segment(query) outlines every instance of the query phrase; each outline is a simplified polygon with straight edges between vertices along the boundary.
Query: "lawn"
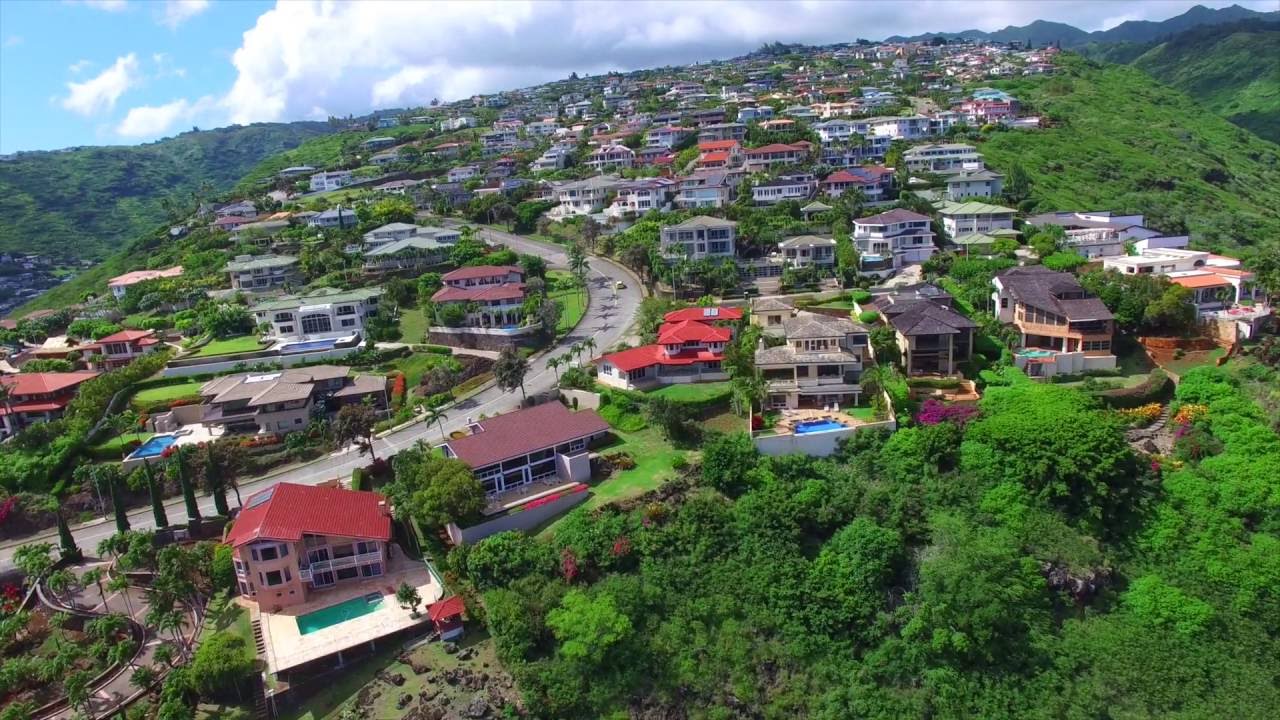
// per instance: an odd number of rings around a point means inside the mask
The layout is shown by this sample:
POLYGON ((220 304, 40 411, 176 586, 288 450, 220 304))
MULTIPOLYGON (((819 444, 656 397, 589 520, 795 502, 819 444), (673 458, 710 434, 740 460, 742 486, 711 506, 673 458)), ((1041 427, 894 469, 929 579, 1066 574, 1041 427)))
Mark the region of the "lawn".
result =
POLYGON ((1161 363, 1163 368, 1180 377, 1196 367, 1214 365, 1227 351, 1219 346, 1207 351, 1186 351, 1182 358, 1171 358, 1161 363))
POLYGON ((428 370, 448 361, 451 356, 435 353, 429 353, 415 352, 403 358, 399 358, 391 364, 406 375, 406 387, 413 388, 418 386, 422 377, 428 370))
POLYGON ((853 302, 845 300, 837 300, 833 301, 825 302, 814 307, 846 310, 852 311, 856 309, 853 302))
POLYGON ((402 310, 400 317, 400 327, 404 342, 417 343, 424 342, 428 325, 424 311, 416 307, 411 309, 402 310))
POLYGON ((204 357, 261 350, 264 346, 259 341, 257 337, 252 335, 247 335, 238 337, 211 341, 197 350, 194 357, 204 357))
POLYGON ((95 449, 101 450, 104 455, 109 451, 113 451, 123 457, 123 446, 136 440, 143 444, 155 434, 148 432, 142 433, 126 433, 122 436, 113 435, 106 440, 94 446, 95 449))
POLYGON ((705 403, 720 400, 727 401, 731 393, 731 383, 727 381, 718 382, 679 384, 668 385, 646 393, 650 397, 660 397, 673 402, 692 403, 705 403))
POLYGON ((182 383, 144 389, 135 394, 132 401, 136 406, 146 406, 154 403, 188 397, 197 396, 199 389, 205 381, 190 380, 182 383))
MULTIPOLYGON (((581 320, 586 310, 586 291, 579 287, 570 287, 548 291, 548 298, 558 301, 562 304, 562 313, 556 329, 557 337, 569 333, 581 320)), ((549 271, 547 279, 549 288, 557 281, 571 280, 571 275, 563 271, 549 271)))

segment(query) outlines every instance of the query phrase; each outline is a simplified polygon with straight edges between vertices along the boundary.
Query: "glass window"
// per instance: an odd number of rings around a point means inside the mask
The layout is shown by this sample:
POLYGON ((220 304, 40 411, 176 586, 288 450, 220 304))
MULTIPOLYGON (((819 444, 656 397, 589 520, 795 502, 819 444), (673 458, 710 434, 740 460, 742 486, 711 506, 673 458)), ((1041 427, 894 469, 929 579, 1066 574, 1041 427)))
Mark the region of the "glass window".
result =
POLYGON ((302 316, 302 329, 305 334, 328 332, 332 332, 332 325, 330 317, 324 314, 314 314, 302 316))
POLYGON ((262 560, 274 560, 278 558, 279 554, 277 548, 274 546, 267 546, 259 549, 258 552, 262 560))
POLYGON ((285 581, 283 576, 280 571, 270 571, 265 574, 265 579, 264 583, 267 587, 282 585, 285 581))

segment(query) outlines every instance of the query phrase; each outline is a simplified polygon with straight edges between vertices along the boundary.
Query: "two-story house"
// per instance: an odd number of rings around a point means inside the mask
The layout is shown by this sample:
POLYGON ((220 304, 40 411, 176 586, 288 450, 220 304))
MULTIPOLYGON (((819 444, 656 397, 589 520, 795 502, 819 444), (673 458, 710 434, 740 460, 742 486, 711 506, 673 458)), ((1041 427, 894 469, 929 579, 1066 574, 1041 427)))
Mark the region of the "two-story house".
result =
POLYGON ((865 362, 869 359, 869 333, 867 328, 848 319, 805 312, 799 312, 782 323, 786 344, 774 347, 761 347, 755 351, 755 364, 758 372, 767 385, 765 408, 777 409, 822 408, 837 404, 850 406, 858 404, 862 392, 860 381, 865 362))
POLYGON ((4 385, 7 395, 0 403, 0 416, 4 437, 10 437, 28 426, 60 418, 82 384, 98 376, 98 371, 76 371, 61 373, 45 372, 12 374, 0 376, 0 385, 4 385))
POLYGON ((982 157, 974 146, 962 143, 930 143, 909 148, 903 152, 903 160, 909 170, 917 172, 943 172, 968 168, 977 169, 982 167, 983 162, 982 157))
POLYGON ((364 271, 373 273, 416 271, 444 262, 450 249, 461 239, 461 233, 457 229, 428 226, 418 226, 406 223, 392 223, 366 233, 363 239, 364 271))
POLYGON ((698 137, 699 142, 730 140, 744 141, 746 133, 746 125, 740 121, 731 123, 718 123, 706 125, 699 128, 698 137))
POLYGON ((751 149, 745 151, 745 165, 748 171, 755 172, 768 170, 774 167, 782 167, 799 164, 808 159, 810 151, 810 144, 803 142, 792 144, 774 143, 751 149))
POLYGON ((646 147, 670 149, 681 142, 684 138, 692 134, 693 130, 676 126, 663 126, 649 129, 646 133, 645 138, 646 147))
POLYGON ((1104 258, 1103 268, 1129 275, 1151 274, 1167 277, 1170 281, 1191 291, 1191 301, 1199 315, 1223 310, 1245 303, 1253 304, 1266 297, 1256 285, 1255 273, 1241 269, 1241 262, 1237 259, 1205 252, 1176 248, 1150 248, 1133 255, 1104 258))
POLYGON ((1117 359, 1112 352, 1113 316, 1101 300, 1088 294, 1072 274, 1052 271, 1040 265, 1008 268, 993 277, 992 305, 999 319, 1016 327, 1021 335, 1019 347, 1015 352, 1015 364, 1034 377, 1046 377, 1056 374, 1074 374, 1093 369, 1114 369, 1117 359))
POLYGON ((381 577, 390 559, 388 549, 392 536, 391 508, 382 494, 331 487, 284 483, 275 484, 250 496, 226 534, 225 543, 233 549, 233 564, 240 595, 257 603, 263 611, 299 605, 313 599, 315 591, 346 582, 381 577))
POLYGON ((957 201, 967 198, 979 197, 986 198, 999 196, 1003 189, 1003 175, 987 169, 961 169, 947 172, 945 177, 946 187, 943 196, 946 200, 957 201))
POLYGON ((860 190, 868 202, 877 202, 886 199, 893 186, 893 171, 882 166, 869 166, 867 167, 852 167, 834 172, 819 184, 822 190, 828 197, 837 197, 852 189, 860 190))
POLYGON ((464 182, 480 175, 480 168, 476 165, 463 165, 452 168, 447 172, 446 176, 447 182, 464 182))
POLYGON ((598 148, 588 155, 584 164, 598 171, 609 169, 623 169, 632 168, 635 163, 635 152, 624 145, 616 144, 607 144, 598 148))
POLYGON ((123 367, 144 354, 160 349, 164 345, 154 330, 123 330, 96 340, 91 347, 96 346, 101 359, 102 366, 109 370, 123 367))
POLYGON ((144 270, 134 271, 109 279, 107 285, 108 289, 117 300, 124 297, 132 285, 153 279, 179 277, 183 274, 183 266, 176 266, 161 270, 144 270))
POLYGON ((713 259, 734 259, 736 255, 735 239, 737 223, 732 221, 710 216, 696 216, 678 224, 662 228, 660 235, 660 252, 664 258, 672 259, 682 257, 690 260, 713 259))
POLYGON ((515 266, 475 266, 459 268, 442 276, 443 285, 432 297, 432 302, 439 306, 460 304, 467 310, 463 326, 488 328, 511 327, 520 324, 524 320, 523 303, 526 296, 522 270, 515 266))
POLYGON ((835 258, 836 240, 832 237, 809 235, 786 238, 778 243, 779 252, 787 265, 794 268, 814 267, 820 270, 831 270, 835 264, 835 258))
POLYGON ((970 360, 972 356, 974 331, 978 324, 951 308, 952 296, 927 283, 903 288, 879 298, 875 305, 893 329, 902 360, 902 365, 908 375, 936 374, 941 375, 955 375, 960 363, 970 360))
POLYGON ((1015 209, 974 201, 961 203, 951 202, 942 202, 938 209, 943 226, 949 237, 957 237, 968 234, 976 233, 991 234, 999 230, 1013 230, 1013 217, 1017 214, 1015 209))
POLYGON ((752 194, 753 202, 757 205, 770 205, 789 200, 806 200, 813 191, 814 183, 810 177, 792 177, 790 178, 778 178, 762 182, 752 187, 752 194))
POLYGON ((300 283, 302 279, 297 257, 285 255, 268 254, 259 256, 245 255, 238 255, 224 267, 229 274, 232 289, 254 293, 280 290, 300 283))
POLYGON ((386 376, 364 375, 349 377, 350 368, 343 366, 319 365, 265 373, 245 373, 218 377, 203 384, 199 391, 203 401, 200 421, 207 425, 221 425, 229 432, 285 433, 305 428, 313 418, 322 418, 336 412, 344 404, 367 402, 380 412, 387 408, 386 376))
POLYGON ((307 226, 325 229, 335 228, 342 229, 356 226, 359 222, 355 210, 338 206, 323 211, 310 217, 307 221, 307 226))
POLYGON ((603 209, 609 195, 617 189, 621 182, 616 176, 602 175, 561 184, 555 187, 555 196, 559 204, 547 213, 549 218, 557 219, 594 213, 603 209))
POLYGON ((309 191, 314 192, 325 192, 334 191, 350 185, 354 182, 353 172, 348 170, 318 172, 309 177, 309 191))
POLYGON ((731 175, 723 170, 712 170, 700 171, 680 179, 676 205, 682 209, 722 208, 730 204, 734 198, 735 186, 731 175))
POLYGON ((281 343, 292 343, 349 337, 363 333, 365 322, 377 314, 380 299, 383 292, 380 288, 374 287, 346 291, 332 288, 320 288, 302 295, 285 296, 260 303, 251 308, 258 325, 269 325, 268 338, 281 343))
POLYGON ((1026 224, 1036 227, 1054 225, 1064 228, 1066 247, 1087 258, 1116 257, 1128 255, 1127 246, 1131 246, 1138 252, 1159 248, 1185 248, 1189 242, 1188 236, 1162 236, 1159 231, 1145 227, 1144 215, 1123 215, 1109 211, 1072 212, 1068 211, 1038 214, 1027 217, 1026 224))
POLYGON ((599 381, 603 384, 624 389, 637 389, 668 384, 705 382, 726 380, 728 376, 721 366, 725 347, 733 336, 735 323, 741 320, 743 313, 738 308, 720 307, 694 307, 667 313, 658 331, 656 343, 604 355, 596 360, 599 381))
POLYGON ((895 209, 886 212, 854 220, 852 239, 860 254, 860 273, 866 276, 887 277, 907 265, 922 262, 932 256, 935 249, 930 217, 903 209, 895 209))

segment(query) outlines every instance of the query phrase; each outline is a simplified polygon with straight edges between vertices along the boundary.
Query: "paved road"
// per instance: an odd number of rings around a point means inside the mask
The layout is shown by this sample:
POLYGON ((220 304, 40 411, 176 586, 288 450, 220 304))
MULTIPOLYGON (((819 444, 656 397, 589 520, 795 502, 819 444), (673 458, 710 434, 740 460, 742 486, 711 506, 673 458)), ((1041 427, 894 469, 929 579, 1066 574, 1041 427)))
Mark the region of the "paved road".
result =
MULTIPOLYGON (((555 385, 556 375, 545 363, 550 357, 564 353, 569 346, 588 337, 594 337, 599 352, 619 342, 627 333, 635 319, 642 296, 633 276, 614 261, 591 256, 589 263, 588 283, 591 292, 589 305, 578 327, 549 352, 531 360, 525 383, 526 394, 531 395, 549 390, 555 385), (613 286, 621 280, 626 288, 615 290, 613 286)), ((354 468, 367 465, 370 459, 351 449, 256 480, 241 482, 241 498, 279 482, 315 484, 334 478, 347 478, 354 468)), ((516 409, 520 400, 520 392, 507 393, 491 386, 449 409, 443 429, 444 434, 464 427, 467 418, 477 418, 482 414, 490 416, 516 409)), ((374 451, 378 457, 387 457, 422 440, 438 445, 442 438, 440 425, 417 424, 392 433, 374 442, 374 451)), ((536 254, 546 259, 549 265, 568 265, 564 248, 495 230, 484 229, 480 234, 486 241, 505 244, 518 252, 536 254)), ((73 529, 76 541, 87 554, 93 553, 99 542, 115 533, 114 521, 108 520, 73 529)), ((57 542, 56 531, 38 537, 5 542, 0 547, 0 571, 10 568, 12 555, 18 545, 35 541, 57 542)), ((148 506, 131 512, 129 516, 132 528, 137 530, 153 528, 152 512, 148 506)), ((170 522, 185 522, 185 509, 180 496, 165 502, 170 522)), ((200 497, 201 514, 214 515, 212 497, 200 497)))

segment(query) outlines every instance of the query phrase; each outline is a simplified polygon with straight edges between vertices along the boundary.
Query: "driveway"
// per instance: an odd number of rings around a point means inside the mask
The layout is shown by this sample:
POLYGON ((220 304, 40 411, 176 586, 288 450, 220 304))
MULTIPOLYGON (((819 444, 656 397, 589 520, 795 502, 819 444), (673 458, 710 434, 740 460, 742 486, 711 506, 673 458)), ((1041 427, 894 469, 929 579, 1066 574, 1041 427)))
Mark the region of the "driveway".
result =
MULTIPOLYGON (((616 344, 625 336, 636 318, 642 295, 632 274, 612 260, 593 256, 588 259, 589 306, 577 327, 549 351, 530 359, 525 385, 526 394, 532 395, 550 390, 556 385, 556 374, 545 364, 549 358, 565 353, 570 346, 589 337, 594 338, 598 352, 616 344), (613 286, 621 280, 627 287, 615 291, 613 286)), ((315 485, 330 479, 349 477, 353 469, 367 465, 371 461, 352 448, 254 480, 241 482, 241 498, 280 482, 315 485)), ((494 386, 473 395, 447 411, 443 434, 465 428, 467 419, 495 415, 517 409, 521 398, 519 391, 507 393, 494 386)), ((422 440, 437 445, 442 439, 440 426, 419 423, 389 434, 373 443, 377 457, 390 456, 422 440)), ((545 258, 550 265, 566 265, 567 257, 563 247, 485 228, 480 234, 486 241, 505 244, 518 252, 536 254, 545 258)), ((72 533, 82 550, 91 554, 100 541, 115 533, 113 520, 99 520, 87 525, 74 528, 72 533)), ((57 542, 56 531, 50 531, 37 537, 5 541, 0 547, 0 570, 10 569, 13 551, 20 545, 40 541, 57 542)), ((136 530, 152 529, 154 525, 150 506, 129 512, 130 525, 136 530)), ((185 522, 185 508, 181 497, 168 499, 165 504, 169 519, 175 523, 185 522)), ((200 497, 201 514, 214 515, 212 497, 200 497)), ((234 503, 234 493, 228 497, 234 503)))

